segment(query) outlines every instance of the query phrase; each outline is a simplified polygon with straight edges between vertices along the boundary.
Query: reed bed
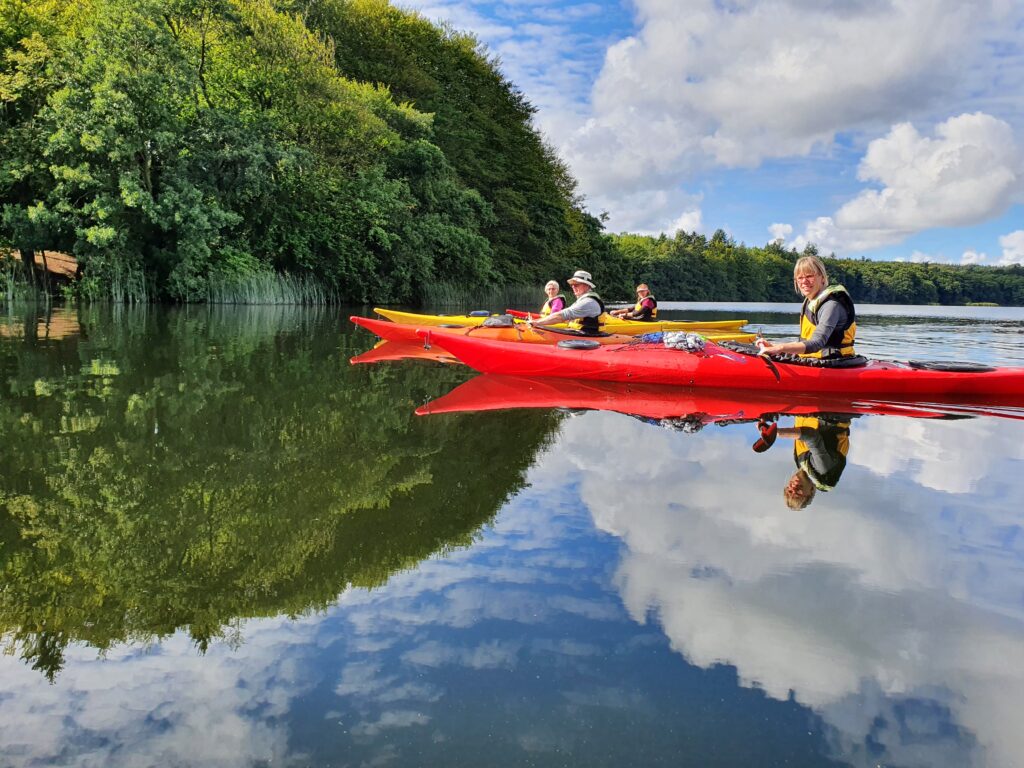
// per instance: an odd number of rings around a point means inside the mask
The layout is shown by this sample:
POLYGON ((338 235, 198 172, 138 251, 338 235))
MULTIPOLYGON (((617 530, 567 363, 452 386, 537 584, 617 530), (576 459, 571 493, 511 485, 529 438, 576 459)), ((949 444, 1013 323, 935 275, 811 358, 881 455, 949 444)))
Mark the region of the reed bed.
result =
POLYGON ((423 306, 450 309, 470 310, 489 309, 495 311, 500 311, 506 308, 531 308, 543 304, 544 296, 542 286, 512 284, 480 287, 468 286, 464 283, 444 282, 424 285, 423 293, 423 306))
POLYGON ((338 303, 338 297, 336 292, 326 287, 314 278, 267 272, 263 272, 252 275, 224 277, 213 277, 209 280, 206 298, 208 304, 261 304, 282 305, 286 304, 323 305, 338 303))
POLYGON ((26 303, 50 305, 52 298, 44 289, 33 284, 25 275, 21 262, 9 254, 0 252, 0 282, 4 303, 9 307, 17 303, 26 303))

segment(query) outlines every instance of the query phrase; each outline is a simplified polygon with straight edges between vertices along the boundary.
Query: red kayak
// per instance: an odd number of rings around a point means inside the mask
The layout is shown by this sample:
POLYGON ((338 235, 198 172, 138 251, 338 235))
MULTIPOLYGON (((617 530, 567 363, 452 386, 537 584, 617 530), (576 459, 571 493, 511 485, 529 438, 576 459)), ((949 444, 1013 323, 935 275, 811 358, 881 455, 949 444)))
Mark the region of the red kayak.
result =
POLYGON ((447 394, 418 408, 417 415, 429 415, 527 408, 565 408, 609 411, 655 419, 663 419, 687 416, 704 423, 728 421, 752 421, 767 415, 807 415, 827 413, 894 415, 924 418, 985 415, 1024 420, 1024 409, 961 406, 941 403, 914 404, 863 400, 840 396, 780 395, 758 391, 691 389, 665 385, 652 385, 484 374, 460 385, 447 394))
POLYGON ((978 370, 947 370, 958 366, 970 368, 970 364, 914 363, 871 361, 861 367, 845 368, 814 367, 735 352, 708 341, 703 351, 693 352, 670 348, 662 344, 637 342, 584 349, 490 341, 466 336, 433 334, 428 330, 419 330, 420 337, 443 348, 474 369, 486 373, 525 376, 537 376, 724 389, 758 390, 767 393, 831 394, 906 402, 927 399, 955 399, 973 402, 995 400, 1002 404, 1024 405, 1024 368, 985 368, 978 370))

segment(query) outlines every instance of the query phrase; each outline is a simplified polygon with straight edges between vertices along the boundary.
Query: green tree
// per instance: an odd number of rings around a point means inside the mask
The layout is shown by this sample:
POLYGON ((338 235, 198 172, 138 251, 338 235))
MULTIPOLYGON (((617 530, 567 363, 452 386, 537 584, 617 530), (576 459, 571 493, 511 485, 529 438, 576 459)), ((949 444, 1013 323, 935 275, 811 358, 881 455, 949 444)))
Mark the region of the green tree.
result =
POLYGON ((321 30, 335 41, 335 56, 340 71, 358 81, 384 84, 396 98, 434 116, 433 138, 464 184, 480 193, 494 210, 494 216, 482 230, 494 250, 495 264, 505 280, 543 280, 564 269, 568 257, 592 259, 594 254, 581 254, 581 244, 591 242, 589 237, 580 238, 575 183, 567 169, 531 124, 535 110, 516 87, 500 74, 497 64, 473 36, 435 26, 417 14, 397 8, 385 0, 328 0, 296 3, 314 29, 321 30))

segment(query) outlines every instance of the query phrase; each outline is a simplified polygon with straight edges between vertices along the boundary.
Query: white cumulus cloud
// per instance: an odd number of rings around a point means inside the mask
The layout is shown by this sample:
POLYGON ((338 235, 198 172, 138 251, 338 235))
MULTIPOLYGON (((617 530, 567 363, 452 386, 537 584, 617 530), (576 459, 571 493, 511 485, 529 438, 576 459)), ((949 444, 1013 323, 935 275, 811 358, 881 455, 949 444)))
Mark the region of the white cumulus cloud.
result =
POLYGON ((859 166, 858 179, 879 184, 879 188, 867 189, 839 208, 833 216, 822 216, 809 223, 795 246, 799 248, 811 241, 822 250, 843 254, 895 243, 914 233, 935 227, 963 226, 983 221, 1003 212, 1024 190, 1024 158, 1009 124, 988 114, 974 113, 952 117, 936 127, 934 139, 923 135, 910 123, 895 125, 887 135, 871 142, 859 166))
POLYGON ((700 231, 702 228, 702 213, 700 209, 692 209, 683 212, 673 223, 668 232, 673 232, 681 230, 688 232, 700 231))
POLYGON ((642 190, 622 196, 618 216, 614 217, 610 227, 611 231, 622 231, 639 234, 657 235, 663 232, 673 233, 679 230, 703 232, 703 217, 700 204, 702 196, 689 194, 678 188, 663 188, 659 189, 642 190))
MULTIPOLYGON (((753 167, 768 159, 832 153, 837 135, 854 144, 912 120, 925 127, 949 117, 951 103, 958 112, 979 110, 1011 119, 1024 119, 1018 94, 1024 59, 1015 31, 1024 21, 1024 4, 1007 0, 805 0, 634 0, 630 34, 600 28, 600 16, 622 10, 597 3, 536 0, 496 3, 491 0, 408 0, 404 5, 477 34, 498 57, 504 72, 538 109, 536 121, 580 182, 579 188, 592 212, 609 212, 609 231, 655 232, 694 229, 695 206, 688 204, 696 174, 720 167, 753 167)), ((903 194, 902 179, 888 176, 898 158, 870 156, 862 166, 863 179, 883 186, 877 198, 866 192, 832 215, 818 218, 800 242, 816 238, 823 250, 865 250, 893 242, 918 226, 950 226, 958 214, 946 204, 929 219, 926 199, 903 194), (871 219, 880 207, 882 221, 871 219)), ((998 179, 994 188, 982 188, 979 200, 966 200, 962 220, 1000 199, 1006 186, 998 179)), ((969 165, 979 160, 964 156, 959 161, 969 165)), ((896 137, 914 143, 914 135, 896 137)))
POLYGON ((783 223, 774 223, 768 227, 769 232, 773 241, 784 241, 793 233, 793 228, 791 225, 783 223))
MULTIPOLYGON (((1020 17, 1021 8, 1005 2, 960 3, 955 0, 921 0, 840 2, 713 2, 709 0, 636 0, 638 32, 610 47, 593 93, 591 118, 559 142, 585 193, 612 212, 613 226, 624 194, 680 183, 696 170, 710 166, 754 166, 767 158, 799 156, 829 148, 838 133, 878 130, 916 115, 926 116, 987 79, 977 73, 995 67, 985 43, 1002 37, 1008 20, 1020 17)), ((837 226, 848 227, 857 210, 842 210, 837 226)))
POLYGON ((999 244, 1004 249, 1000 260, 1000 265, 1020 264, 1024 264, 1024 228, 1010 233, 999 238, 999 244))

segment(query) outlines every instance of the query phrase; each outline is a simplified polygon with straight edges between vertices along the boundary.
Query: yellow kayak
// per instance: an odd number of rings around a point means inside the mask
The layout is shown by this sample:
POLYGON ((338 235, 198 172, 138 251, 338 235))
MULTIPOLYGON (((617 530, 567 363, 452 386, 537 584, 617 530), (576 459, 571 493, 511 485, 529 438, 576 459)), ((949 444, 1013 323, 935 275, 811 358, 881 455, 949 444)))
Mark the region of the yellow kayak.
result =
MULTIPOLYGON (((662 331, 690 331, 712 338, 712 334, 725 333, 727 337, 719 337, 718 340, 736 340, 740 337, 753 339, 754 335, 738 330, 748 322, 744 320, 698 321, 657 321, 647 322, 618 319, 605 315, 601 328, 603 332, 632 335, 662 331)), ((379 308, 374 308, 375 313, 391 321, 420 327, 448 325, 465 327, 482 325, 489 315, 437 315, 419 314, 379 308)), ((553 328, 566 327, 565 324, 553 324, 553 328)))
MULTIPOLYGON (((476 338, 531 343, 554 344, 564 339, 582 338, 565 329, 551 326, 543 328, 531 328, 522 323, 512 327, 496 327, 462 326, 458 327, 428 326, 394 322, 356 316, 351 316, 351 321, 384 339, 401 343, 421 343, 416 330, 422 327, 436 328, 438 333, 465 334, 475 334, 476 338)), ((729 329, 704 329, 696 332, 712 341, 724 341, 753 342, 756 335, 729 329)), ((634 340, 635 336, 623 334, 606 334, 598 337, 584 337, 603 345, 628 343, 634 340)))

